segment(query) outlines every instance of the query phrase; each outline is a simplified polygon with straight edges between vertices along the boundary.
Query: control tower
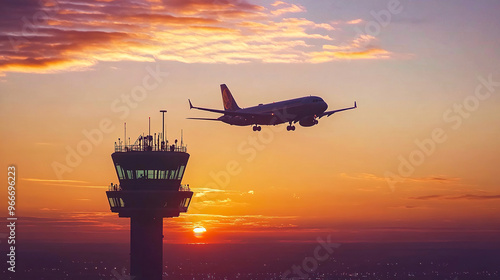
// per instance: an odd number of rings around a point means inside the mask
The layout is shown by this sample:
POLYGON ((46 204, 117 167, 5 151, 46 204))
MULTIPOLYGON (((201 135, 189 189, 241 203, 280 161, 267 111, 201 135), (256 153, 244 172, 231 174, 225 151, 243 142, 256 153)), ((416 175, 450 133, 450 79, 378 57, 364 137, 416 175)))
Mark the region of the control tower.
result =
POLYGON ((118 213, 119 217, 130 218, 130 270, 134 280, 161 280, 163 264, 163 218, 177 217, 182 212, 187 212, 193 194, 187 186, 180 185, 189 157, 186 147, 182 142, 178 145, 177 140, 170 146, 164 138, 164 133, 156 135, 139 136, 134 144, 127 143, 125 134, 125 141, 115 142, 115 152, 111 155, 120 184, 116 185, 112 184, 106 192, 110 206, 112 212, 118 213))

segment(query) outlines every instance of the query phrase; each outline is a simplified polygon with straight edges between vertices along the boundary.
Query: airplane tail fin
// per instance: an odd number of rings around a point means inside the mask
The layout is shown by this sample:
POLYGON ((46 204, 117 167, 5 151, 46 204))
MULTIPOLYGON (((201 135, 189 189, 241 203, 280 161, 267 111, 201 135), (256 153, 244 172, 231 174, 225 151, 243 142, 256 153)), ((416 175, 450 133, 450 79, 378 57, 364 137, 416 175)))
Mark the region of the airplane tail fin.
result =
POLYGON ((224 108, 227 111, 235 111, 241 108, 238 106, 231 93, 227 86, 224 84, 220 84, 222 96, 224 108))

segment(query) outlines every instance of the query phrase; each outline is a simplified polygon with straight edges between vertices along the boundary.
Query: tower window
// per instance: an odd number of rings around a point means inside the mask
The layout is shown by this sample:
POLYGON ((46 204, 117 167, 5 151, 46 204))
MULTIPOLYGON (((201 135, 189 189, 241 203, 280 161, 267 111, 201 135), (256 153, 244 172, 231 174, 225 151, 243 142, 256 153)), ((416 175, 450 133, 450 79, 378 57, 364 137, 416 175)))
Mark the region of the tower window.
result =
POLYGON ((176 176, 177 170, 170 170, 170 178, 168 179, 173 180, 177 177, 176 176))
POLYGON ((179 180, 182 178, 184 170, 185 170, 185 166, 184 165, 180 166, 180 167, 177 178, 179 180))
POLYGON ((184 203, 183 207, 188 207, 190 200, 190 198, 186 198, 185 200, 184 198, 184 203))
POLYGON ((120 167, 121 166, 117 164, 116 167, 117 172, 119 179, 125 179, 125 177, 124 170, 120 167))
POLYGON ((154 172, 155 174, 155 170, 147 170, 147 178, 150 179, 155 179, 154 172))
POLYGON ((108 199, 111 207, 115 207, 115 204, 113 198, 110 198, 108 199))

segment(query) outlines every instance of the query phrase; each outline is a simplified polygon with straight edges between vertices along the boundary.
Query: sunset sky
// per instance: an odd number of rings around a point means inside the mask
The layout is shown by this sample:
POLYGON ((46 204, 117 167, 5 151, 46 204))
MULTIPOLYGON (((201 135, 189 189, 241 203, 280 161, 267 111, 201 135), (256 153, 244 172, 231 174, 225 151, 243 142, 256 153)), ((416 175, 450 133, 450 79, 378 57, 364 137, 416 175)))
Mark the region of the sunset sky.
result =
MULTIPOLYGON (((131 140, 148 131, 148 117, 152 117, 152 132, 161 132, 161 109, 166 109, 167 136, 170 141, 181 138, 181 129, 191 157, 182 183, 190 185, 195 194, 188 213, 164 222, 165 242, 182 243, 260 242, 277 241, 315 242, 316 237, 330 235, 338 242, 375 241, 452 241, 497 240, 500 233, 500 182, 498 175, 500 156, 500 21, 498 0, 474 1, 345 0, 327 1, 187 0, 88 0, 7 0, 0 3, 0 97, 2 181, 6 182, 7 166, 17 166, 17 194, 18 236, 24 240, 46 242, 128 242, 129 220, 110 212, 105 193, 110 182, 119 183, 111 159, 114 142, 123 137, 124 121, 131 140), (189 110, 188 97, 197 106, 223 109, 219 87, 225 82, 241 107, 311 95, 321 96, 329 105, 329 110, 351 106, 356 100, 359 108, 320 119, 319 125, 287 132, 284 125, 252 131, 251 127, 235 127, 217 122, 186 120, 190 117, 215 117, 219 114, 189 110), (206 227, 206 233, 193 235, 194 227, 206 227)), ((6 214, 6 199, 2 199, 0 206, 6 214)))

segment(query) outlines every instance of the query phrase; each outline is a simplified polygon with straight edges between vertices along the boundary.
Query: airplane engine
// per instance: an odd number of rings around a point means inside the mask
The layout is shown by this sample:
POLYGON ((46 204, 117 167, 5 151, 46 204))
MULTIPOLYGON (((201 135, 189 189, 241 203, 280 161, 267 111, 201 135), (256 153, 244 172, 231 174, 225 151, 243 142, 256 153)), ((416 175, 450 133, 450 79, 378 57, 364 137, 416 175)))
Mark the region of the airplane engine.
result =
POLYGON ((299 122, 300 125, 304 127, 308 127, 313 126, 317 124, 318 124, 318 122, 313 116, 309 116, 309 117, 302 118, 299 122))

